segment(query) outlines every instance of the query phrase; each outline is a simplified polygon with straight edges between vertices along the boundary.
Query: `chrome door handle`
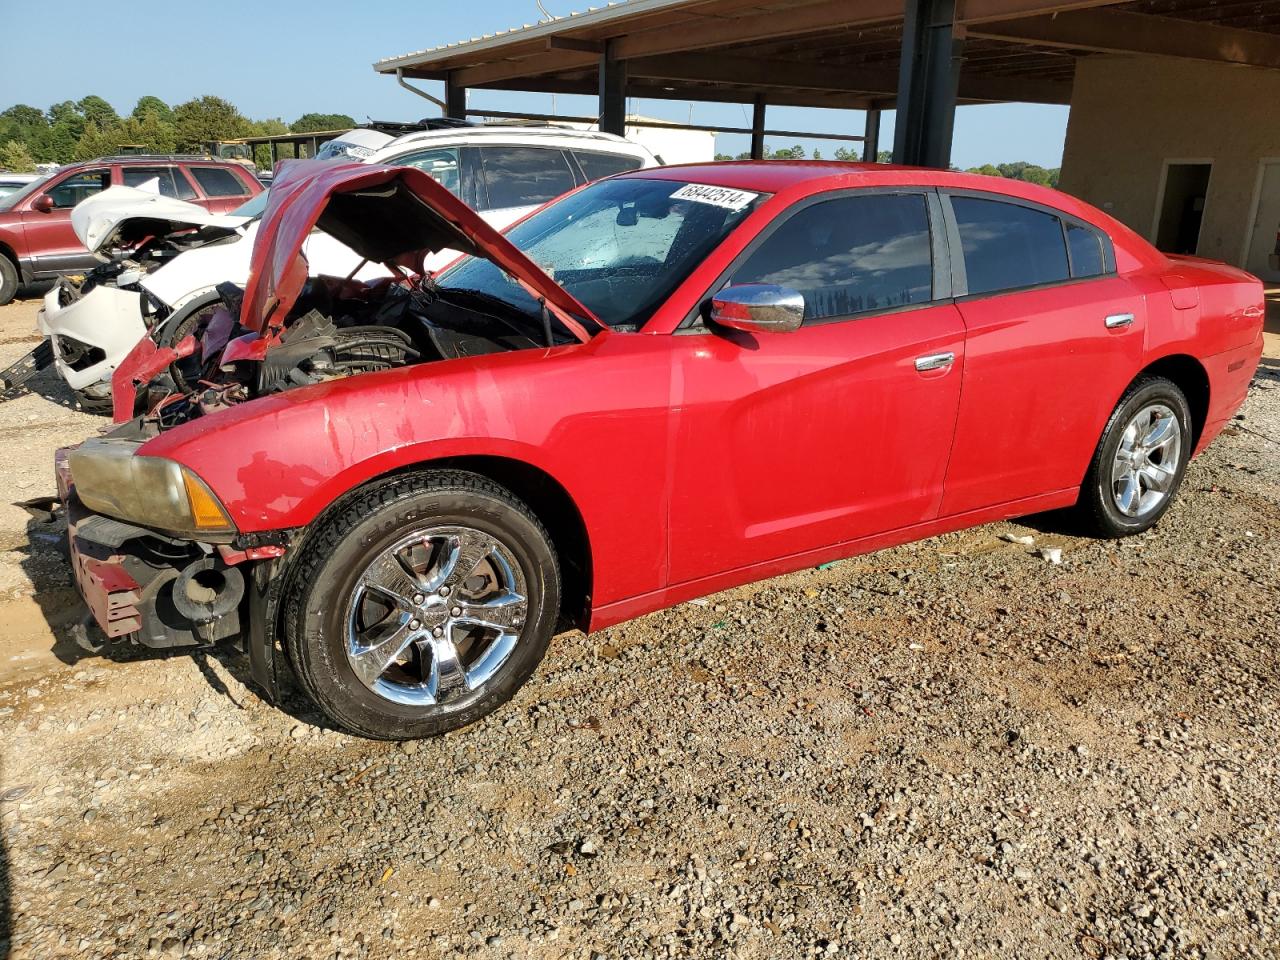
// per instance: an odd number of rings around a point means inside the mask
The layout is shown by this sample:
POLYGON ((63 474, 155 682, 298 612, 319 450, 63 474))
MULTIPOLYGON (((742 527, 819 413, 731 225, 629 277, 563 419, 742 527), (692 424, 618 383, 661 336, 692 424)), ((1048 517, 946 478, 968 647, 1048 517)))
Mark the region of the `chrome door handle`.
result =
POLYGON ((915 368, 921 372, 938 369, 950 366, 954 361, 954 353, 950 352, 921 356, 915 360, 915 368))
POLYGON ((1111 314, 1105 318, 1105 325, 1108 329, 1112 329, 1131 325, 1135 320, 1134 314, 1130 313, 1111 314))

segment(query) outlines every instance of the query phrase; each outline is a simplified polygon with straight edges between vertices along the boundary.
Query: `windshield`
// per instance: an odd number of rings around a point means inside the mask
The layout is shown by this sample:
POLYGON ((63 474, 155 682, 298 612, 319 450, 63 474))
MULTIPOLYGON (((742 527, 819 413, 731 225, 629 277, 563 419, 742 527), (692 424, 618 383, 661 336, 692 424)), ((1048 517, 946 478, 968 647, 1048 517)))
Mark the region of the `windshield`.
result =
MULTIPOLYGON (((617 179, 594 183, 540 211, 507 232, 505 237, 610 327, 638 330, 686 277, 767 195, 667 180, 617 179)), ((500 301, 535 318, 541 311, 537 301, 489 260, 468 256, 438 278, 441 290, 476 294, 500 301)))
POLYGON ((10 210, 24 199, 39 191, 53 174, 49 174, 39 178, 4 196, 0 196, 0 211, 10 210))
POLYGON ((229 216, 252 218, 258 218, 262 216, 269 197, 269 187, 231 211, 229 216))

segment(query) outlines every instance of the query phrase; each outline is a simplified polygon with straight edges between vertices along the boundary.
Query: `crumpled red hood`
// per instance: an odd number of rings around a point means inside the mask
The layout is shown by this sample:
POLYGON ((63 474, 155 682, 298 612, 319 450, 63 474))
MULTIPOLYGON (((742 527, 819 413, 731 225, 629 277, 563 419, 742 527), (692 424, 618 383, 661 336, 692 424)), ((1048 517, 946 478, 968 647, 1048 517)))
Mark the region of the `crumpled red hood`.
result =
POLYGON ((450 248, 486 258, 523 284, 535 297, 544 298, 566 326, 583 341, 606 326, 589 310, 442 185, 418 168, 306 160, 283 162, 270 188, 269 199, 256 235, 240 320, 243 327, 260 332, 281 328, 308 278, 308 269, 301 250, 310 231, 318 226, 369 260, 419 270, 426 255, 450 248))

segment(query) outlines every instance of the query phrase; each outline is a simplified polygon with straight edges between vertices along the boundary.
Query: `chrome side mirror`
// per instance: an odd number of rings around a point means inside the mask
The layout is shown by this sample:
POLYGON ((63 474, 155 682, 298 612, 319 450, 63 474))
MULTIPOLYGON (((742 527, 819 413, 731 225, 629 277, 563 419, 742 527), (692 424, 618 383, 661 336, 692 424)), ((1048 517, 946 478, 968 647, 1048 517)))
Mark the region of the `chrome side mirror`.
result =
POLYGON ((713 297, 711 302, 710 321, 722 327, 749 332, 785 332, 797 330, 804 320, 805 305, 803 296, 791 288, 770 284, 741 284, 725 288, 713 297))

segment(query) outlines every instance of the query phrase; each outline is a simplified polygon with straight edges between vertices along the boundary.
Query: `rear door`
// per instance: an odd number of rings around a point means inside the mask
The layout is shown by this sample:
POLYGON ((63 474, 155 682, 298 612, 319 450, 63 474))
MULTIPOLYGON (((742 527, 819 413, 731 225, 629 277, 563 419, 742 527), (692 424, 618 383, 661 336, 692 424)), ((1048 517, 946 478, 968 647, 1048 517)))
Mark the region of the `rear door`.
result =
POLYGON ((826 193, 783 214, 730 269, 721 284, 768 283, 794 288, 804 295, 807 319, 799 330, 787 333, 740 334, 695 327, 673 335, 679 412, 673 464, 670 580, 679 583, 923 522, 937 516, 959 400, 964 347, 964 326, 952 302, 940 208, 932 191, 826 193))
POLYGON ((22 215, 25 238, 30 253, 33 272, 39 277, 91 269, 98 262, 81 243, 75 233, 70 220, 71 209, 78 203, 112 185, 112 167, 106 164, 72 173, 28 201, 22 215), (31 202, 41 195, 51 196, 55 208, 48 212, 31 209, 31 202))
POLYGON ((988 193, 942 192, 957 271, 957 305, 967 328, 962 397, 942 510, 944 517, 1079 486, 1107 419, 1143 359, 1146 316, 1143 296, 1127 281, 1117 276, 1111 243, 1098 229, 1049 208, 988 193))

